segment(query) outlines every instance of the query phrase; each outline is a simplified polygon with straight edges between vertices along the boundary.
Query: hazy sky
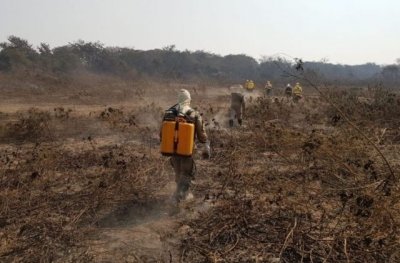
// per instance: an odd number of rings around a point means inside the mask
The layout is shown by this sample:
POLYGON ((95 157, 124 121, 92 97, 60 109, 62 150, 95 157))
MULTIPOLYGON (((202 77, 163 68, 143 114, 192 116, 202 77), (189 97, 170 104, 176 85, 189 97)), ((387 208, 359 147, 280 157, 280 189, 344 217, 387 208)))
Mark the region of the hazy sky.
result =
POLYGON ((26 39, 36 45, 42 42, 49 43, 52 47, 66 44, 81 39, 87 41, 98 41, 110 46, 122 46, 143 49, 160 48, 174 43, 179 50, 203 50, 223 55, 230 54, 248 54, 258 59, 265 55, 269 56, 283 53, 293 57, 300 57, 306 60, 319 60, 325 58, 334 63, 358 64, 368 62, 383 64, 394 63, 396 58, 400 58, 400 1, 393 0, 216 0, 0 0, 0 42, 5 41, 9 35, 15 35, 26 39))

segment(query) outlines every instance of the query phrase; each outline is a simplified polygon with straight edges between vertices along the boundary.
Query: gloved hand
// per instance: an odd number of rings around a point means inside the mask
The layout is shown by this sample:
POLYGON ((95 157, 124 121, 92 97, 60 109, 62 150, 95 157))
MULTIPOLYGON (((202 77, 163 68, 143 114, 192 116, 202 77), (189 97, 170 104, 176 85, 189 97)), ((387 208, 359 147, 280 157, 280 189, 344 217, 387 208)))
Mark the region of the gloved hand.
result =
POLYGON ((211 158, 211 152, 210 143, 211 142, 207 141, 204 146, 203 158, 207 159, 211 158))

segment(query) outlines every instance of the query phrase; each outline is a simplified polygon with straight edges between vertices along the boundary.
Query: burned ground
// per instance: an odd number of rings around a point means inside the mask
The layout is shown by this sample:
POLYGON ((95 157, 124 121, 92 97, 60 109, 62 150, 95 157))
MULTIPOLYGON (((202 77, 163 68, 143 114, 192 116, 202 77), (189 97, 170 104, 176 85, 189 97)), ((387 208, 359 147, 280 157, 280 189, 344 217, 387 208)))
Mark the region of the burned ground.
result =
POLYGON ((2 86, 5 96, 0 109, 0 205, 0 260, 6 262, 398 262, 400 257, 398 228, 400 221, 398 187, 399 165, 399 134, 398 124, 400 108, 397 94, 382 89, 326 90, 329 98, 370 140, 366 139, 328 103, 315 94, 309 94, 297 105, 279 97, 274 101, 259 94, 247 94, 248 104, 244 126, 227 129, 226 113, 229 101, 228 93, 224 87, 187 85, 170 83, 167 87, 151 82, 113 84, 109 79, 96 80, 97 88, 81 80, 67 92, 63 83, 35 82, 34 87, 2 77, 2 86), (174 91, 183 86, 192 92, 194 106, 204 115, 214 154, 209 161, 197 156, 198 173, 193 187, 194 201, 186 202, 176 211, 169 201, 174 187, 172 170, 167 158, 160 156, 158 149, 158 130, 162 109, 174 102, 174 91), (103 89, 111 83, 113 88, 111 93, 103 89), (25 101, 21 94, 29 95, 25 101))

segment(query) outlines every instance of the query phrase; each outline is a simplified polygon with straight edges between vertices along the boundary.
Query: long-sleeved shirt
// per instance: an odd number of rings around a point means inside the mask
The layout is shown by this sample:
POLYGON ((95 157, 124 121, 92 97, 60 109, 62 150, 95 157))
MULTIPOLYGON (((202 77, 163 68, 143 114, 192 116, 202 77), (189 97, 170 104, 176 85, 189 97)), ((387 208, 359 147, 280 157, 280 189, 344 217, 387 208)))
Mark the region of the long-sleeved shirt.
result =
POLYGON ((195 135, 199 142, 200 141, 202 143, 206 143, 208 139, 207 132, 206 134, 205 128, 202 117, 201 116, 198 112, 192 109, 190 109, 186 114, 191 118, 194 120, 195 130, 195 135))
POLYGON ((293 89, 293 93, 296 95, 301 95, 302 93, 302 87, 300 85, 296 85, 293 89))

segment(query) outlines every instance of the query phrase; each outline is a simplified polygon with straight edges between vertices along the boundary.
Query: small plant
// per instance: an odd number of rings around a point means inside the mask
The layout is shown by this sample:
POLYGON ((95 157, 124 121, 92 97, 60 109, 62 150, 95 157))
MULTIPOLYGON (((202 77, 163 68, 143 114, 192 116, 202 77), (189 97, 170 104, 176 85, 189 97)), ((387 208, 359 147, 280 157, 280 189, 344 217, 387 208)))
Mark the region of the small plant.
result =
POLYGON ((63 107, 57 107, 55 108, 54 109, 54 116, 58 119, 69 119, 70 115, 70 114, 72 111, 72 109, 66 109, 63 107))

